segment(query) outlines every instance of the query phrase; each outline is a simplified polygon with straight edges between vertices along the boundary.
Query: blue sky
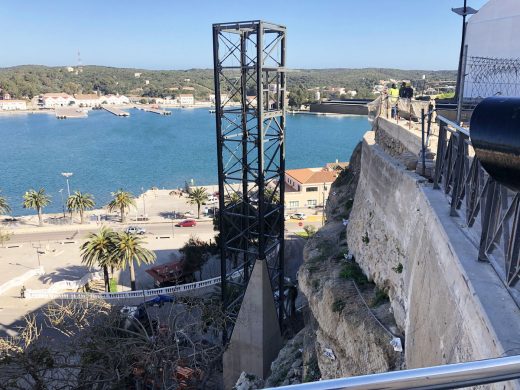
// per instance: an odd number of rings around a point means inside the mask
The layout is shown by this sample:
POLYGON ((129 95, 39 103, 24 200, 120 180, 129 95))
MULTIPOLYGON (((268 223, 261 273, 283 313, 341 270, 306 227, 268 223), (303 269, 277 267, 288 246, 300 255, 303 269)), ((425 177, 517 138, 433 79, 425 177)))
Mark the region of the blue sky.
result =
MULTIPOLYGON (((0 13, 3 39, 0 43, 0 67, 24 64, 63 65, 76 65, 78 48, 84 64, 153 69, 186 69, 212 66, 211 23, 260 19, 286 25, 288 29, 288 66, 294 68, 380 67, 410 69, 456 69, 460 42, 461 18, 449 10, 462 5, 462 0, 286 0, 265 0, 257 2, 226 0, 207 1, 147 0, 42 1, 38 0, 18 1, 1 0, 0 13)), ((469 0, 468 4, 478 9, 486 0, 469 0)))

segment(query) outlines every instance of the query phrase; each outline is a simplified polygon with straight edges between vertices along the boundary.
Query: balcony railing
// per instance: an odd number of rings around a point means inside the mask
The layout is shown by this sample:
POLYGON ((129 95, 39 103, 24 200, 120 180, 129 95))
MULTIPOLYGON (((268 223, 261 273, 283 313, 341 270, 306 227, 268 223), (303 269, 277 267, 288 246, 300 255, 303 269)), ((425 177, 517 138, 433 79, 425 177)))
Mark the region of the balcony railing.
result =
MULTIPOLYGON (((448 195, 450 203, 450 215, 464 218, 466 225, 478 239, 479 251, 477 260, 491 263, 508 288, 513 288, 518 281, 520 272, 520 206, 520 194, 511 190, 494 180, 484 169, 472 149, 469 130, 458 125, 442 116, 438 116, 439 124, 438 144, 434 179, 434 188, 442 190, 448 195)), ((516 298, 519 292, 515 289, 511 291, 516 298)))
POLYGON ((520 378, 520 356, 507 357, 438 366, 398 371, 354 377, 335 379, 288 386, 277 387, 277 389, 305 390, 309 389, 318 390, 338 390, 342 389, 369 390, 384 389, 388 390, 407 389, 412 390, 453 389, 499 382, 520 378))

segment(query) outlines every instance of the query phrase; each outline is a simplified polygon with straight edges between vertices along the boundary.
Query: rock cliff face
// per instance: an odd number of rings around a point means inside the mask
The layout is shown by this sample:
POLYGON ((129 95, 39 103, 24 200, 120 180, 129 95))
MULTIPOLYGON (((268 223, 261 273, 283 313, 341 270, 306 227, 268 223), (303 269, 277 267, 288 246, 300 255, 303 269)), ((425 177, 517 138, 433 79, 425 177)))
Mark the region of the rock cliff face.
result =
POLYGON ((396 352, 389 342, 399 332, 389 311, 390 306, 385 293, 367 280, 355 262, 348 257, 348 249, 344 222, 349 216, 360 171, 361 146, 359 144, 352 156, 348 170, 342 173, 332 187, 326 210, 327 214, 327 224, 306 244, 304 252, 304 263, 298 273, 299 287, 308 300, 310 313, 315 320, 315 338, 312 344, 315 353, 308 356, 315 356, 323 379, 333 378, 394 370, 400 368, 403 360, 401 352, 396 352))

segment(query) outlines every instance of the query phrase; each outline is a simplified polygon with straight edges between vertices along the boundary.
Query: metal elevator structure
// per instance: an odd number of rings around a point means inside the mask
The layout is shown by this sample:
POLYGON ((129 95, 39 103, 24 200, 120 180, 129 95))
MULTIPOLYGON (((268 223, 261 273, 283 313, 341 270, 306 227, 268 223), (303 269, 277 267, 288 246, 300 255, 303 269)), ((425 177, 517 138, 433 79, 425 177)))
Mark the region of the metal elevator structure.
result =
POLYGON ((285 58, 286 30, 284 26, 262 21, 239 22, 213 24, 213 33, 216 132, 217 138, 219 200, 218 226, 220 231, 219 243, 221 259, 221 289, 223 306, 229 321, 224 330, 224 342, 230 339, 255 261, 266 261, 280 327, 284 317, 284 204, 286 95, 285 58))

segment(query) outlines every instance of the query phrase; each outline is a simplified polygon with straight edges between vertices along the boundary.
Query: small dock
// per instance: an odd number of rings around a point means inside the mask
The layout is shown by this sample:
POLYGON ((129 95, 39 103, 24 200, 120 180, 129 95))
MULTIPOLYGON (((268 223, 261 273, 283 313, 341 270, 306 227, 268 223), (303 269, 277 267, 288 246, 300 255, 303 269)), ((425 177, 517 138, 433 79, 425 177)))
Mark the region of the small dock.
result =
POLYGON ((87 112, 83 110, 75 108, 63 107, 59 108, 55 108, 55 114, 57 119, 82 118, 87 118, 88 116, 87 112))
POLYGON ((118 116, 123 117, 127 117, 131 114, 118 108, 105 106, 102 106, 103 109, 112 114, 118 116))
POLYGON ((162 109, 155 108, 141 107, 137 107, 137 106, 134 108, 147 112, 155 113, 156 114, 163 115, 168 116, 166 115, 171 115, 171 111, 164 110, 162 109))

